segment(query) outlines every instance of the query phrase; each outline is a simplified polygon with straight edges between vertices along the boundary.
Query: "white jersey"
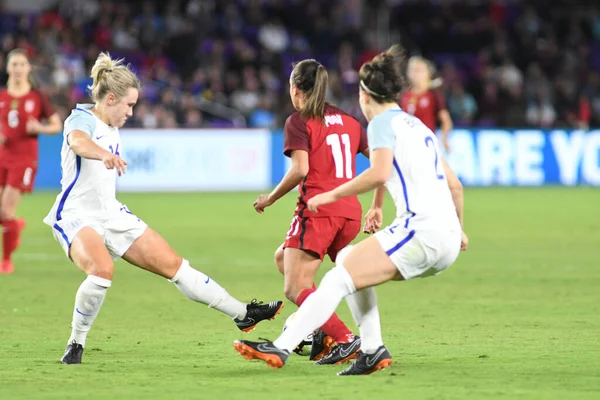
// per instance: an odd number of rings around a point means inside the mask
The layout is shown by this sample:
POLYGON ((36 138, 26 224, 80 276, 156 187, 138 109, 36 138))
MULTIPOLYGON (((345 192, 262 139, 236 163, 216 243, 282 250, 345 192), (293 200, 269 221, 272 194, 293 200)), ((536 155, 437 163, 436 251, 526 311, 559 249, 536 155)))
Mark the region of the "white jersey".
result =
POLYGON ((112 153, 119 154, 121 142, 119 130, 104 123, 91 112, 92 104, 78 104, 64 123, 64 136, 61 154, 62 177, 61 182, 62 190, 51 210, 43 221, 52 227, 57 221, 61 221, 66 215, 79 218, 98 217, 110 215, 121 211, 124 207, 116 198, 116 183, 117 173, 116 169, 109 170, 104 165, 102 161, 83 158, 73 152, 68 143, 68 135, 75 130, 87 133, 96 144, 112 153))
POLYGON ((368 139, 371 152, 379 148, 390 148, 394 153, 393 170, 386 186, 394 201, 397 212, 397 218, 394 224, 400 225, 409 230, 426 230, 461 231, 460 224, 444 172, 437 140, 433 132, 418 119, 397 107, 389 110, 372 119, 368 127, 368 139))

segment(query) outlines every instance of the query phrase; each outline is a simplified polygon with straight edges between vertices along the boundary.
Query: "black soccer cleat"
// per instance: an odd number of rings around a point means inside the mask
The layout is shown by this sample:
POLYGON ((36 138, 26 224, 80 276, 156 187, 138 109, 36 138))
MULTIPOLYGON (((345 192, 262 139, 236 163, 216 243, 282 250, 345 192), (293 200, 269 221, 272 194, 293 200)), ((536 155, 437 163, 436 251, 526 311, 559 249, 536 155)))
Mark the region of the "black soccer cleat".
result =
POLYGON ((266 304, 259 302, 255 298, 247 306, 247 313, 245 319, 233 319, 240 330, 247 333, 253 330, 259 322, 266 320, 270 320, 274 319, 276 315, 280 313, 284 305, 283 301, 277 301, 266 304))
POLYGON ((81 364, 82 360, 82 356, 84 349, 82 345, 77 343, 74 341, 67 345, 65 352, 61 360, 61 364, 81 364))
POLYGON ((361 375, 367 375, 379 370, 381 370, 390 366, 392 362, 392 357, 391 355, 385 346, 380 346, 374 354, 366 354, 361 351, 358 354, 355 361, 346 369, 337 373, 338 376, 361 375))
POLYGON ((321 329, 317 329, 313 335, 311 350, 309 359, 312 361, 317 361, 321 359, 326 355, 330 353, 335 343, 334 339, 326 334, 321 329))
POLYGON ((339 343, 334 346, 329 353, 321 359, 314 364, 316 365, 327 365, 340 364, 348 361, 356 357, 361 345, 361 341, 360 337, 356 336, 351 342, 345 343, 339 343))
POLYGON ((233 344, 236 351, 241 355, 247 359, 250 360, 256 359, 264 361, 270 368, 278 369, 284 366, 290 354, 289 351, 277 348, 271 341, 258 342, 246 341, 239 341, 235 340, 233 344))

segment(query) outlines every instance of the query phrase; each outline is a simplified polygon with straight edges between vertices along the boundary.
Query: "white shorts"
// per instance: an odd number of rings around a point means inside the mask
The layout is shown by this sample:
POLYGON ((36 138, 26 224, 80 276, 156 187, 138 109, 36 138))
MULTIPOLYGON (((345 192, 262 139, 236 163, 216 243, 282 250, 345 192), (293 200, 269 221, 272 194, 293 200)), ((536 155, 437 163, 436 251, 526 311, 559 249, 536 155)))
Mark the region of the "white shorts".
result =
POLYGON ((392 225, 376 233, 375 236, 402 276, 406 280, 414 278, 422 278, 438 274, 450 266, 457 258, 460 251, 461 237, 461 232, 447 231, 421 231, 409 230, 400 225, 392 225))
POLYGON ((95 230, 104 240, 105 245, 109 253, 114 260, 120 259, 130 247, 135 240, 143 234, 148 225, 134 215, 125 208, 120 211, 106 217, 88 217, 74 216, 63 213, 63 218, 53 225, 53 233, 55 238, 69 257, 69 250, 73 239, 81 229, 87 226, 95 230))

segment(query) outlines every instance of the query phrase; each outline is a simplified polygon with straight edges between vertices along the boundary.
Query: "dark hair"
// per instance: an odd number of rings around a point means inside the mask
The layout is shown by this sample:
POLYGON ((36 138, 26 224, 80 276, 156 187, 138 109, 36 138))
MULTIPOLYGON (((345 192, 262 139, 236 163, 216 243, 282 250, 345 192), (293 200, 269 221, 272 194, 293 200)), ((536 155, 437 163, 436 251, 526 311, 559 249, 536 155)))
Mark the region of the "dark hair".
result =
MULTIPOLYGON (((20 55, 25 57, 26 58, 28 63, 30 63, 30 59, 28 54, 26 50, 21 48, 15 48, 8 53, 6 59, 6 64, 10 63, 10 59, 14 56, 20 55)), ((28 76, 28 80, 31 86, 34 87, 36 86, 31 71, 28 76)))
POLYGON ((407 87, 407 82, 405 77, 406 63, 405 50, 399 45, 393 45, 392 47, 374 57, 372 61, 363 64, 359 72, 360 84, 361 89, 371 96, 374 100, 380 103, 395 102, 398 94, 407 87))
POLYGON ((327 71, 323 65, 313 59, 307 59, 295 64, 292 73, 292 83, 303 92, 305 100, 305 104, 300 112, 302 116, 309 119, 314 118, 323 120, 324 116, 326 101, 326 95, 328 84, 328 75, 327 71))

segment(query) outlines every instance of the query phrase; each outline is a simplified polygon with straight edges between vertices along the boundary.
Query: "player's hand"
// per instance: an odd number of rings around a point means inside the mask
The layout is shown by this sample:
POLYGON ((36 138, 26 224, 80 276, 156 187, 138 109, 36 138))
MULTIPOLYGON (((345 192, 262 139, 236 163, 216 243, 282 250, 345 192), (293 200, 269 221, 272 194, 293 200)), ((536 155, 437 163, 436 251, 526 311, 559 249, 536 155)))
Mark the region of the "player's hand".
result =
POLYGON ((451 150, 451 148, 449 142, 447 138, 443 138, 442 143, 443 146, 446 153, 446 154, 450 154, 451 150))
POLYGON ((335 202, 337 200, 334 195, 330 191, 325 193, 319 194, 308 200, 307 206, 310 211, 314 213, 318 213, 318 207, 335 202))
POLYGON ((268 194, 262 194, 254 201, 253 205, 255 209, 258 213, 263 213, 265 208, 266 208, 270 206, 275 203, 274 202, 268 194))
POLYGON ((125 161, 118 155, 107 152, 108 153, 102 160, 104 164, 107 169, 116 169, 119 177, 120 176, 126 173, 126 168, 127 162, 125 161))
POLYGON ((469 241, 468 237, 464 231, 462 232, 461 245, 461 251, 463 251, 467 250, 469 242, 469 241))
POLYGON ((43 128, 43 125, 36 119, 32 117, 29 117, 26 124, 26 130, 28 134, 32 135, 39 134, 43 128))
POLYGON ((6 138, 1 134, 0 135, 0 145, 2 145, 6 142, 6 138))
POLYGON ((363 228, 363 232, 368 234, 372 234, 376 232, 381 228, 383 219, 383 213, 381 208, 372 208, 365 214, 365 223, 363 228))

